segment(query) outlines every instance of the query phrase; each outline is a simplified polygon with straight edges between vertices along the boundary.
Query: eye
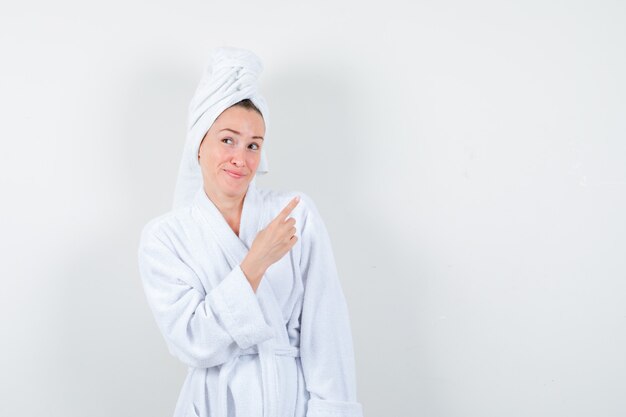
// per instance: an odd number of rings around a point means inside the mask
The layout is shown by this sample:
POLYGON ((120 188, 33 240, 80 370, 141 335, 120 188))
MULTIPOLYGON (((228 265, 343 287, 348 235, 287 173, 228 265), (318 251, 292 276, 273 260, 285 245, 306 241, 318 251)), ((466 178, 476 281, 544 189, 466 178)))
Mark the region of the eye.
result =
POLYGON ((223 139, 222 138, 222 142, 229 140, 233 141, 232 140, 232 138, 228 137, 223 139))
POLYGON ((256 143, 251 143, 250 146, 254 146, 255 147, 251 149, 256 150, 260 149, 259 148, 259 145, 256 143))

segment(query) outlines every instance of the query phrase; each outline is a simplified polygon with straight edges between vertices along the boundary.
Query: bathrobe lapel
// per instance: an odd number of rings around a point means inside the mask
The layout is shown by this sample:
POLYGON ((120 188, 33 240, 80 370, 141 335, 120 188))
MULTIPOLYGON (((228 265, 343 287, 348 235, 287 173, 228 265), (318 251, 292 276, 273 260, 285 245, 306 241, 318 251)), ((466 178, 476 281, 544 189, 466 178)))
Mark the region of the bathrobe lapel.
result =
MULTIPOLYGON (((214 203, 209 199, 202 188, 197 193, 195 197, 196 203, 200 208, 218 244, 225 254, 230 267, 234 268, 241 263, 247 254, 258 231, 265 227, 267 210, 253 180, 249 186, 244 198, 240 224, 240 232, 238 237, 234 232, 214 203)), ((278 376, 275 356, 276 352, 276 341, 281 339, 280 335, 276 334, 275 337, 258 344, 258 352, 260 360, 262 374, 263 406, 263 417, 276 417, 278 410, 278 376)), ((279 328, 282 316, 279 304, 268 280, 267 271, 257 289, 256 293, 267 323, 275 329, 279 328)), ((293 355, 298 355, 297 350, 294 354, 291 349, 285 349, 281 347, 280 351, 293 355)), ((234 365, 234 361, 229 368, 228 374, 234 365)), ((228 375, 224 375, 225 380, 228 375)), ((223 392, 220 397, 224 396, 223 392)))
POLYGON ((214 235, 216 241, 226 255, 231 268, 242 262, 249 250, 251 244, 259 229, 263 207, 260 206, 256 188, 251 182, 244 198, 240 224, 240 236, 237 236, 215 204, 211 201, 202 188, 197 191, 195 198, 195 202, 201 209, 203 216, 209 225, 209 228, 214 235))
MULTIPOLYGON (((247 254, 257 234, 266 224, 267 207, 263 202, 253 180, 249 186, 244 198, 240 224, 240 232, 237 236, 214 203, 206 195, 203 189, 198 190, 196 197, 196 202, 202 210, 203 216, 208 223, 217 243, 226 255, 231 269, 242 262, 247 254)), ((279 303, 268 281, 266 273, 257 290, 259 301, 268 315, 268 325, 276 324, 281 316, 279 303)))

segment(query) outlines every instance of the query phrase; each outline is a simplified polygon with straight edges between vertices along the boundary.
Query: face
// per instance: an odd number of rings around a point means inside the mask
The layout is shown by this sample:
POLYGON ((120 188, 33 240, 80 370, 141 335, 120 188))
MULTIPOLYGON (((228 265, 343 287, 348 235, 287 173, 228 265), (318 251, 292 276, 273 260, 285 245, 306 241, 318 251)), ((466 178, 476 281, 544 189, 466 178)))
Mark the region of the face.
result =
POLYGON ((258 112, 238 106, 227 109, 217 118, 202 140, 199 150, 199 163, 201 167, 205 191, 210 195, 220 198, 233 198, 245 195, 248 185, 253 178, 259 165, 265 130, 264 120, 258 112))

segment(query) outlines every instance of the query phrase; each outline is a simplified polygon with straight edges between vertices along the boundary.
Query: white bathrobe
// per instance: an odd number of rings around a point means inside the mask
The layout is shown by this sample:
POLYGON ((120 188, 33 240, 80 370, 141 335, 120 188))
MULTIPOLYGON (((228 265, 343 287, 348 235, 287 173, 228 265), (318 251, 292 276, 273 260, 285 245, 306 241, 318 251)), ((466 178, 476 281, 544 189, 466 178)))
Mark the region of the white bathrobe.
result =
POLYGON ((217 208, 200 187, 191 204, 171 211, 150 221, 143 229, 139 249, 140 272, 148 302, 171 353, 189 366, 173 417, 359 417, 363 415, 361 404, 357 402, 354 353, 348 311, 340 283, 327 230, 311 198, 302 192, 279 192, 258 188, 252 180, 244 197, 239 236, 235 234, 217 208), (266 227, 296 194, 302 199, 289 216, 295 218, 298 241, 283 258, 268 268, 255 294, 240 267, 258 231, 266 227))

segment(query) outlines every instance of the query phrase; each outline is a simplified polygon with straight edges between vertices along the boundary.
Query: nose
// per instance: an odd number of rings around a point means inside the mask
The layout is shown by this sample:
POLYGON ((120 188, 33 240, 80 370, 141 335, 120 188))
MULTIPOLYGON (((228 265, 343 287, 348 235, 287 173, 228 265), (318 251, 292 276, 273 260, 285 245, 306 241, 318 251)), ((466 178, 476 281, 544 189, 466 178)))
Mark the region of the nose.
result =
POLYGON ((240 167, 244 166, 245 162, 245 149, 244 147, 240 147, 235 151, 234 152, 231 161, 235 166, 240 167))

